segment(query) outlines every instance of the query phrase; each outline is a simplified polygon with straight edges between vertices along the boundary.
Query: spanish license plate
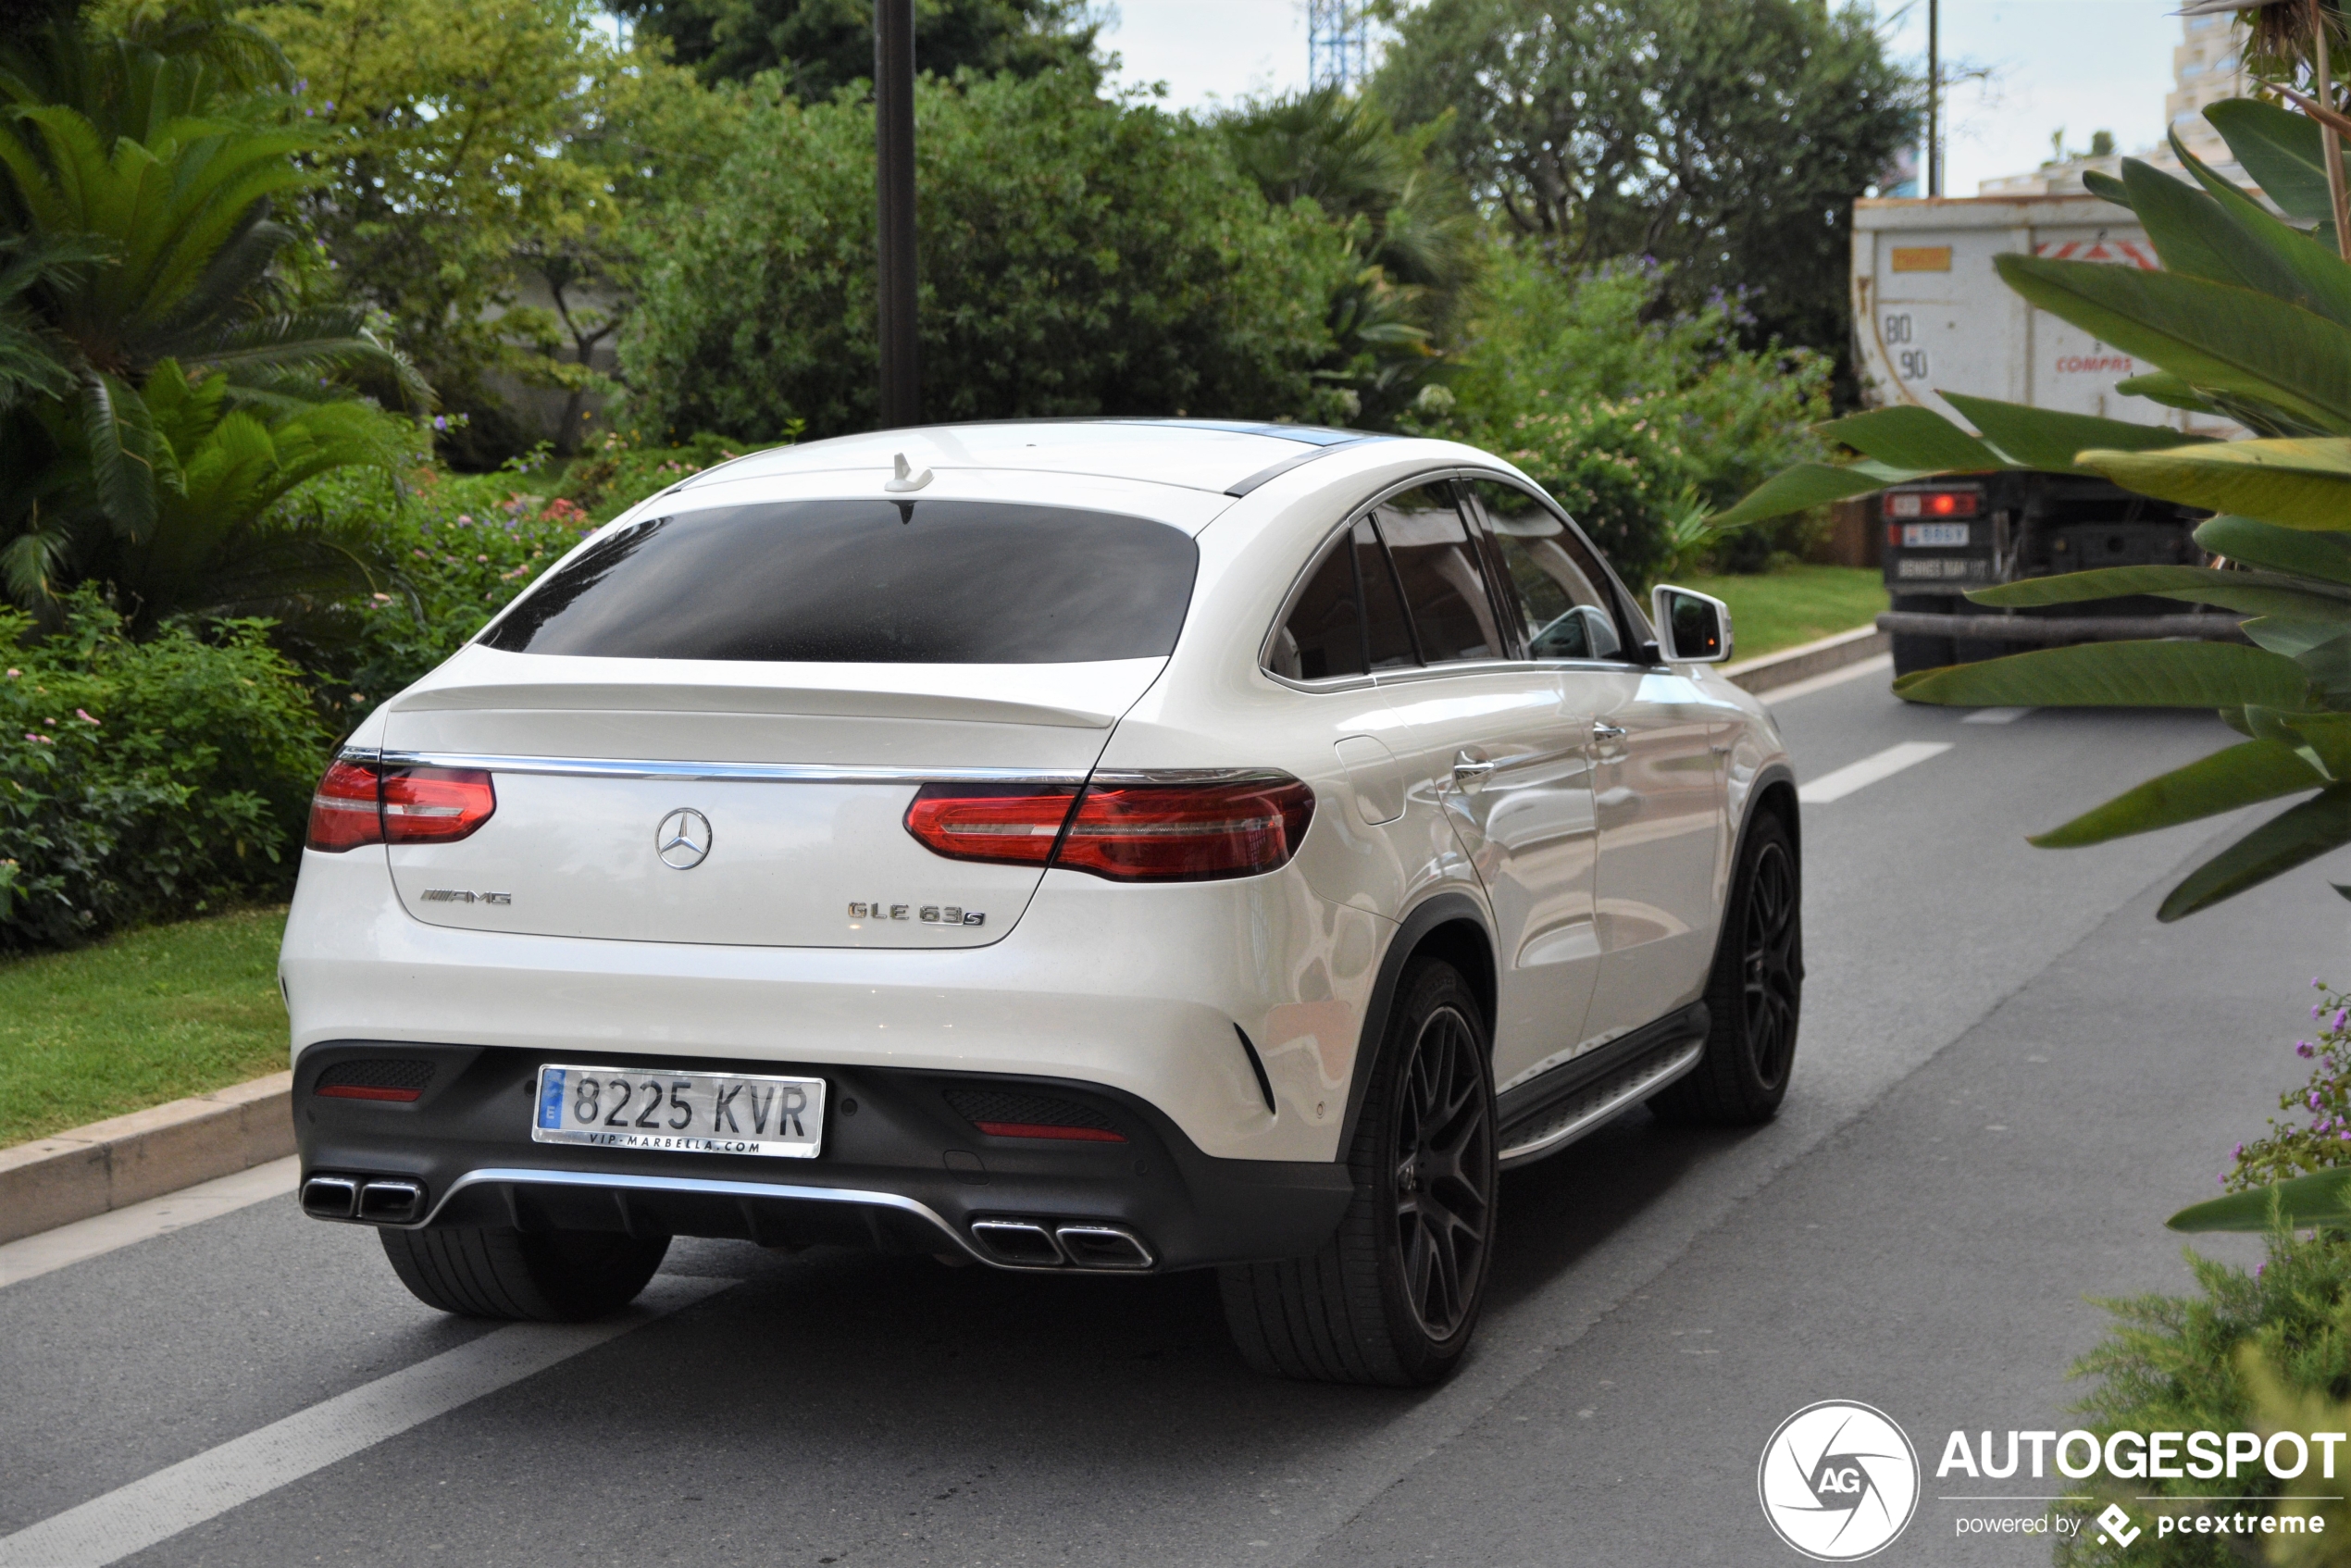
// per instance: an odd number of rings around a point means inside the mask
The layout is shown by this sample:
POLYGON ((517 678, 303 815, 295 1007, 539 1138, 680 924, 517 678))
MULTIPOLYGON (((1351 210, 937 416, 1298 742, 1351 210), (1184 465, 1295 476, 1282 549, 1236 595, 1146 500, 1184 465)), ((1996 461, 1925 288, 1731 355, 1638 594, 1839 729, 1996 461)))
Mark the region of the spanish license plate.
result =
POLYGON ((635 1070, 607 1066, 541 1064, 532 1134, 533 1141, 603 1147, 813 1159, 821 1151, 826 1085, 820 1078, 635 1070))
POLYGON ((1964 547, 1970 543, 1970 527, 1964 523, 1907 523, 1902 526, 1902 542, 1905 547, 1964 547))

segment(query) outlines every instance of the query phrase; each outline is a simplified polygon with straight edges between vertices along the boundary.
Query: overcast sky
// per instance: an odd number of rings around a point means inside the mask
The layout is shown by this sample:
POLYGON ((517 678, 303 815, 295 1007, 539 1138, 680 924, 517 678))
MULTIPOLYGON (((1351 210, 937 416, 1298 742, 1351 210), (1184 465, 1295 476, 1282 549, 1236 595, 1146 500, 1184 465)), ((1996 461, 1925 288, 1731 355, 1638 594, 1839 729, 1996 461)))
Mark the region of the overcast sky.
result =
MULTIPOLYGON (((2171 84, 2171 47, 2183 37, 2175 0, 1941 0, 1946 64, 1991 68, 1992 81, 1955 88, 1947 125, 1947 188, 1951 194, 1973 194, 1980 180, 2027 170, 2049 155, 2049 136, 2062 127, 2071 146, 2085 147, 2094 130, 2111 129, 2126 152, 2154 143, 2162 132, 2164 98, 2171 84)), ((1303 0, 1117 0, 1102 43, 1124 57, 1123 82, 1166 81, 1174 106, 1191 106, 1304 85, 1307 67, 1303 0)), ((1897 53, 1923 63, 1926 0, 1905 6, 1882 1, 1876 8, 1897 53)))

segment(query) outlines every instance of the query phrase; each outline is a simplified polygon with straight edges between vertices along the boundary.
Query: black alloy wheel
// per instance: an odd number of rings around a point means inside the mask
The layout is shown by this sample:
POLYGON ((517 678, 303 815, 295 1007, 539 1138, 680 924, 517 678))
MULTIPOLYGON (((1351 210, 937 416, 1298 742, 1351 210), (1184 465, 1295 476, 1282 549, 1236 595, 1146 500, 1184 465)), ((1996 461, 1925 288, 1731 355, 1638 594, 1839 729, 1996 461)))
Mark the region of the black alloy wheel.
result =
POLYGON ((1801 989, 1798 894, 1793 857, 1783 837, 1762 842, 1754 861, 1742 920, 1740 1026, 1753 1082, 1767 1089, 1783 1089, 1793 1060, 1801 989))
POLYGON ((1706 998, 1710 1021, 1708 1038, 1696 1067, 1648 1101, 1652 1111, 1668 1121, 1720 1126, 1750 1126, 1772 1119, 1786 1093, 1797 1041, 1804 968, 1801 929, 1801 877, 1794 841, 1785 822, 1766 806, 1751 816, 1744 835, 1706 998))
POLYGON ((1337 1233, 1317 1253, 1298 1259, 1229 1265, 1219 1271, 1226 1323, 1245 1360, 1257 1370, 1293 1378, 1398 1387, 1430 1386, 1450 1375, 1471 1343, 1486 1294, 1495 1233, 1499 1170, 1488 1037, 1479 999, 1458 971, 1439 959, 1417 958, 1404 966, 1346 1153, 1356 1192, 1337 1233))
POLYGON ((1477 1029, 1457 1006, 1445 1005, 1431 1013, 1423 1023, 1404 1069, 1397 1100, 1391 1193, 1403 1296, 1424 1331, 1433 1339, 1446 1339, 1460 1329, 1474 1306, 1474 1288, 1483 1278, 1494 1216, 1493 1124, 1477 1029))

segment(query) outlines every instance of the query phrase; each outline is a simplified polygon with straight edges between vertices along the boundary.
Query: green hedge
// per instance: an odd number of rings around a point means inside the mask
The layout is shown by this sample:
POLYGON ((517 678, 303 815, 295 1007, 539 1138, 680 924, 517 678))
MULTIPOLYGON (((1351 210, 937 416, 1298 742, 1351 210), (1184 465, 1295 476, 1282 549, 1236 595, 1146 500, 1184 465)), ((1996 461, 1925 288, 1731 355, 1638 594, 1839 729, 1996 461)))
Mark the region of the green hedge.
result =
POLYGON ((118 614, 86 590, 70 598, 62 630, 36 641, 25 615, 0 613, 0 948, 15 949, 81 941, 126 922, 200 912, 223 902, 283 895, 291 886, 305 806, 329 740, 301 672, 269 644, 267 623, 247 620, 169 626, 143 643, 128 641, 118 614))

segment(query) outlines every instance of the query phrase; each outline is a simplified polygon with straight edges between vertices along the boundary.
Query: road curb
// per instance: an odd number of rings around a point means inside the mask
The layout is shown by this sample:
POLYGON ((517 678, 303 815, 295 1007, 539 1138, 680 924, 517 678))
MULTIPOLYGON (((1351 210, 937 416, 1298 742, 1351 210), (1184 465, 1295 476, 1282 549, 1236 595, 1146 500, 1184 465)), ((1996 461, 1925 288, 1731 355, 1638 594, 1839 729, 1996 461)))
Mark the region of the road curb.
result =
POLYGON ((1751 693, 1758 694, 1885 654, 1890 651, 1890 635, 1872 626, 1866 626, 1760 657, 1726 666, 1722 670, 1723 677, 1751 693))
POLYGON ((0 1151, 0 1244, 286 1157, 296 1151, 291 1107, 292 1072, 280 1073, 72 1129, 0 1151))

